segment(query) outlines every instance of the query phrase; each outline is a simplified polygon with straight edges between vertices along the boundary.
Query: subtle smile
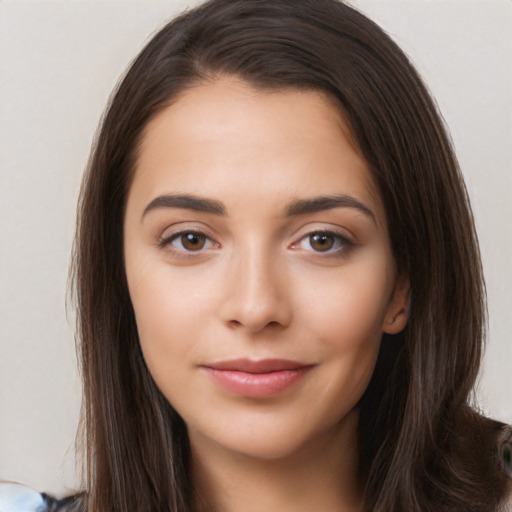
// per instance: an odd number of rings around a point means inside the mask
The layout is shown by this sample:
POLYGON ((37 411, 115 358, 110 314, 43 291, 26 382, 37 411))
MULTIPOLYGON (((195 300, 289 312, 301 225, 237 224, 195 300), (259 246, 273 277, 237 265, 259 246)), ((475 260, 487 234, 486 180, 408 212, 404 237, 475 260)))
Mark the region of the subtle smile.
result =
POLYGON ((231 392, 251 398, 263 398, 272 396, 283 391, 291 386, 304 376, 307 371, 314 367, 314 365, 288 360, 277 359, 252 360, 248 359, 235 359, 237 360, 224 361, 200 366, 219 384, 231 392))

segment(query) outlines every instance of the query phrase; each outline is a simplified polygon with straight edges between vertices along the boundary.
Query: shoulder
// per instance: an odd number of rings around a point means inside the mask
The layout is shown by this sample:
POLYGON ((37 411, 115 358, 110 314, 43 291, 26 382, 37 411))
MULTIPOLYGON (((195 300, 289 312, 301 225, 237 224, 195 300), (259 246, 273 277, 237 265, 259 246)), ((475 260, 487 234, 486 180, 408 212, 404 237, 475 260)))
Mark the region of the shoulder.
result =
POLYGON ((41 493, 27 486, 18 483, 0 482, 0 512, 71 512, 80 510, 81 495, 71 496, 58 500, 44 493, 41 493))
POLYGON ((512 426, 508 425, 504 425, 501 430, 501 434, 499 438, 498 449, 498 460, 503 472, 509 480, 509 489, 508 498, 503 505, 501 512, 512 512, 512 426))
POLYGON ((44 495, 24 485, 14 483, 0 482, 0 511, 5 512, 47 512, 49 509, 48 501, 44 495))
POLYGON ((512 478, 512 427, 506 424, 502 429, 498 445, 498 455, 499 461, 503 471, 507 477, 512 478))
POLYGON ((498 512, 512 512, 512 498, 510 498, 504 502, 499 509, 498 512))

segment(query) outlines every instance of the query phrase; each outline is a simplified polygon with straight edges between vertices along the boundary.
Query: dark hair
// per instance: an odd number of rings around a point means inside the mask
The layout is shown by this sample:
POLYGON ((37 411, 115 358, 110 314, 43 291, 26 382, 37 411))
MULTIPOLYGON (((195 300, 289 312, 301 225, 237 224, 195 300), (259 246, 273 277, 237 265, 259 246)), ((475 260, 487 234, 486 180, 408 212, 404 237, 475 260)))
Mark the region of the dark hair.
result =
POLYGON ((174 20, 157 33, 132 64, 112 98, 96 140, 82 188, 74 256, 74 281, 77 292, 79 337, 85 393, 88 509, 95 511, 191 511, 191 491, 188 476, 188 440, 185 425, 154 384, 142 357, 123 264, 123 215, 142 134, 149 121, 187 88, 226 75, 236 76, 263 90, 305 89, 327 93, 338 104, 367 163, 384 204, 397 271, 410 280, 411 298, 408 328, 398 336, 384 336, 374 376, 360 403, 360 466, 366 482, 365 510, 376 512, 419 511, 496 511, 508 488, 495 456, 502 426, 477 414, 468 404, 481 359, 485 320, 485 296, 480 259, 473 221, 463 181, 440 116, 423 83, 402 51, 378 26, 350 6, 335 0, 212 0, 174 20))

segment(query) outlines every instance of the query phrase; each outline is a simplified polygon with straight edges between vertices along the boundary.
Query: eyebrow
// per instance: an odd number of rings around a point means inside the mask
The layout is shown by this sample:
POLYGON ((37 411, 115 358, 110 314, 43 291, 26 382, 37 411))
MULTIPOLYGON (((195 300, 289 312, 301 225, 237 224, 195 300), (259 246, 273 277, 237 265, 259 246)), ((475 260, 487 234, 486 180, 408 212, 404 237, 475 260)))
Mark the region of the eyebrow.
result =
MULTIPOLYGON (((345 195, 335 195, 331 196, 322 196, 309 199, 303 199, 290 202, 285 209, 285 216, 289 217, 328 210, 341 207, 357 209, 369 217, 376 223, 376 217, 373 211, 361 202, 353 197, 345 195)), ((219 201, 200 197, 190 194, 167 194, 159 196, 151 201, 144 210, 142 217, 151 211, 164 208, 178 208, 214 214, 222 216, 226 216, 226 210, 223 204, 219 201)))
POLYGON ((178 208, 214 214, 222 216, 226 214, 223 204, 218 201, 199 197, 188 194, 169 194, 156 197, 145 207, 142 218, 148 213, 153 210, 165 208, 178 208))
POLYGON ((294 201, 288 204, 285 211, 287 216, 292 216, 318 212, 341 207, 356 209, 368 216, 376 223, 376 216, 372 210, 361 202, 353 197, 345 195, 335 195, 331 196, 325 196, 309 199, 294 201))

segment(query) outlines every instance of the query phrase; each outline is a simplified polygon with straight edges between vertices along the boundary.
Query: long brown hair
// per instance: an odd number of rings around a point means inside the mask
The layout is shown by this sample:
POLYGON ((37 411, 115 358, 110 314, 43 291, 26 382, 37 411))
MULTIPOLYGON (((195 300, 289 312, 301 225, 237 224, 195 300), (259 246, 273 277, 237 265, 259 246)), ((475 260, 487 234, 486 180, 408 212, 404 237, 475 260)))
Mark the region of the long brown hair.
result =
POLYGON ((501 426, 477 414, 467 405, 480 363, 485 325, 485 295, 477 240, 465 187, 444 125, 426 88, 402 51, 378 26, 350 6, 335 0, 212 0, 174 20, 157 33, 132 64, 114 94, 97 135, 81 191, 74 255, 74 280, 77 296, 80 350, 85 391, 85 437, 87 456, 87 509, 96 512, 191 511, 191 490, 188 475, 188 440, 185 425, 154 384, 142 357, 123 264, 123 220, 126 198, 137 159, 138 145, 147 122, 187 88, 223 75, 235 75, 264 90, 295 88, 323 91, 336 100, 366 160, 384 204, 397 270, 409 278, 411 289, 410 318, 407 329, 398 336, 385 336, 372 381, 360 404, 360 467, 366 482, 365 508, 374 512, 455 511, 494 512, 505 495, 507 483, 494 458, 501 426))

